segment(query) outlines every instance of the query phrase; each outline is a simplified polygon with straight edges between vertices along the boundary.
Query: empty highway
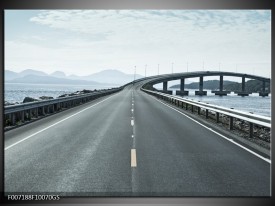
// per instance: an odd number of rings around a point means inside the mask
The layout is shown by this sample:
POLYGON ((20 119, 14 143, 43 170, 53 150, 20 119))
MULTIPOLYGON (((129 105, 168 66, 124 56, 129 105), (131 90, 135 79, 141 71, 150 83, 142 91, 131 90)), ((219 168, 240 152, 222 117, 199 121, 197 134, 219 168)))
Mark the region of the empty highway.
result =
POLYGON ((270 163, 249 152, 175 110, 151 96, 139 90, 139 86, 130 85, 120 92, 88 103, 42 119, 30 124, 5 132, 5 168, 4 172, 5 192, 19 193, 23 192, 32 194, 45 193, 73 196, 77 195, 82 196, 211 196, 270 196, 271 168, 270 163))

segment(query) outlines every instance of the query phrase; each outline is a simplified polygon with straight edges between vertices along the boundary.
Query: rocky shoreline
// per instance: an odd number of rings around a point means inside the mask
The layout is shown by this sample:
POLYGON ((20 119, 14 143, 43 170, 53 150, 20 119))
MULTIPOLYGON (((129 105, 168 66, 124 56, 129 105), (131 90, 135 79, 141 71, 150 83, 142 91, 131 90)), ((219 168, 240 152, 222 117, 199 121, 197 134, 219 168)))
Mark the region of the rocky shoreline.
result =
MULTIPOLYGON (((48 96, 42 96, 38 98, 29 97, 25 97, 23 101, 21 102, 12 102, 4 101, 4 106, 8 106, 22 104, 32 102, 47 100, 55 99, 54 97, 48 96)), ((84 90, 73 92, 74 93, 63 94, 55 98, 58 98, 74 96, 84 94, 96 92, 101 91, 105 91, 110 89, 95 90, 97 89, 93 90, 89 90, 83 89, 84 90)))

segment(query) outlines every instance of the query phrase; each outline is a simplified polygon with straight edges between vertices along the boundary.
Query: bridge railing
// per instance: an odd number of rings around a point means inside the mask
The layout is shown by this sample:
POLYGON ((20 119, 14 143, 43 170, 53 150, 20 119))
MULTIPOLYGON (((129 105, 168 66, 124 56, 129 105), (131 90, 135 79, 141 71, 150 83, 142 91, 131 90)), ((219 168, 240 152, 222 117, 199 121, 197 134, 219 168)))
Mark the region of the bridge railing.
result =
POLYGON ((117 92, 123 89, 123 87, 118 88, 103 90, 95 91, 90 93, 84 94, 75 95, 67 97, 62 97, 54 99, 48 100, 44 100, 33 102, 20 104, 16 105, 6 106, 4 108, 5 124, 4 122, 5 127, 8 126, 15 126, 23 123, 27 120, 31 120, 33 118, 37 118, 40 116, 45 116, 49 114, 53 113, 72 107, 79 105, 98 98, 107 95, 117 92))
POLYGON ((267 128, 271 129, 271 118, 259 115, 257 115, 240 111, 236 110, 232 108, 226 108, 218 106, 200 102, 188 99, 175 96, 155 91, 148 90, 143 88, 141 88, 141 90, 152 95, 170 102, 170 103, 174 104, 179 107, 185 108, 187 110, 190 106, 193 113, 196 106, 198 114, 202 113, 201 112, 201 109, 205 110, 205 117, 209 119, 209 113, 210 111, 214 113, 215 113, 216 121, 218 124, 220 121, 220 114, 229 118, 229 129, 232 130, 233 128, 234 123, 234 119, 242 120, 248 122, 249 124, 249 137, 253 138, 253 131, 254 125, 258 125, 267 128))

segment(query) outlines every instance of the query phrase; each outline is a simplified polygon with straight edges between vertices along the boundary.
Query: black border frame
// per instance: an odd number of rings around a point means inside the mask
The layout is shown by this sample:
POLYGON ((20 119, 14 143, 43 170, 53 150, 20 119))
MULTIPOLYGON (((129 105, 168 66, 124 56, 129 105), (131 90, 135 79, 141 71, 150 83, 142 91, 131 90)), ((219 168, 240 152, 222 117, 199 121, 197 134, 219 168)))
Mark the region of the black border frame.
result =
MULTIPOLYGON (((0 73, 0 89, 1 93, 0 110, 1 122, 3 121, 3 108, 4 93, 3 89, 4 75, 4 10, 9 9, 267 9, 272 11, 272 0, 1 0, 1 16, 0 14, 1 30, 0 34, 1 42, 1 49, 0 62, 3 70, 0 73)), ((272 180, 272 196, 269 198, 230 198, 226 197, 216 198, 189 198, 181 197, 177 198, 161 197, 153 197, 139 198, 123 197, 77 198, 62 198, 58 201, 23 201, 8 201, 3 198, 4 185, 4 135, 3 124, 1 123, 0 126, 1 133, 0 144, 1 151, 0 162, 0 193, 1 203, 8 204, 20 204, 51 204, 55 205, 64 204, 69 204, 73 205, 86 204, 100 205, 111 204, 121 205, 122 204, 130 205, 135 204, 144 204, 148 205, 155 204, 169 205, 173 204, 194 205, 247 205, 251 206, 256 205, 272 205, 273 197, 273 177, 272 180)), ((274 86, 272 83, 274 73, 271 68, 271 83, 272 105, 275 97, 273 96, 274 86)), ((272 122, 275 114, 272 106, 272 122)), ((272 14, 272 29, 274 25, 274 18, 272 14)), ((275 134, 273 126, 271 129, 271 134, 275 134)), ((272 172, 275 166, 271 163, 272 172)), ((271 59, 275 59, 273 53, 271 59)), ((273 151, 270 158, 273 159, 273 151)), ((274 44, 272 40, 272 49, 274 44)), ((272 148, 274 144, 272 140, 272 148)))

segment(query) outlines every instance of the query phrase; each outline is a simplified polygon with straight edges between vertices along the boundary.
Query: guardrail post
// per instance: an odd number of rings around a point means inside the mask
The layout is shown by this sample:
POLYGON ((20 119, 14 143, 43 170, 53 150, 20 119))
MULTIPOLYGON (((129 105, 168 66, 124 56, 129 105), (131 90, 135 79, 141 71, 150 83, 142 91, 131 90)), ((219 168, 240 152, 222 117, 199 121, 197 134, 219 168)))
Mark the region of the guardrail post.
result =
POLYGON ((206 109, 206 119, 208 119, 208 109, 206 109))
POLYGON ((253 123, 249 123, 249 137, 252 138, 253 138, 253 127, 254 127, 253 123))
POLYGON ((198 107, 197 108, 197 112, 199 116, 200 114, 200 109, 202 108, 198 107))
POLYGON ((11 116, 11 124, 14 125, 15 125, 15 113, 12 113, 11 116))
POLYGON ((38 118, 38 108, 36 108, 35 111, 35 117, 38 118))
POLYGON ((191 105, 191 110, 193 114, 194 108, 194 107, 195 106, 191 105))
POLYGON ((232 130, 233 130, 233 117, 230 116, 229 119, 229 129, 232 130))
POLYGON ((28 118, 31 119, 32 117, 32 109, 29 109, 28 112, 28 118))
POLYGON ((220 113, 216 112, 216 122, 219 123, 219 114, 220 113))
POLYGON ((25 120, 25 111, 22 111, 21 114, 21 121, 24 122, 25 120))
POLYGON ((26 110, 26 112, 27 120, 31 119, 31 113, 30 109, 28 110, 26 110))
POLYGON ((188 110, 188 105, 189 104, 185 103, 185 107, 186 105, 185 109, 188 110))

